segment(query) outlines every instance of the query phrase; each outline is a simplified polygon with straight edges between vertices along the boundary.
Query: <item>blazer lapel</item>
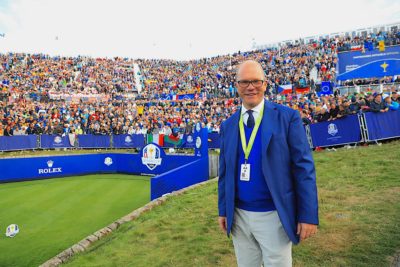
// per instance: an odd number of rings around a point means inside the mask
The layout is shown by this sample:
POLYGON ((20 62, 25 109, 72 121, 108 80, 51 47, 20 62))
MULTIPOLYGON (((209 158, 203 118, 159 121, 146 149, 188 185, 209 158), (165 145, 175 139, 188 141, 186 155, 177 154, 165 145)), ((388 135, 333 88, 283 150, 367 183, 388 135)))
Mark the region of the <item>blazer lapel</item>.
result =
POLYGON ((265 101, 264 108, 264 112, 262 121, 261 125, 262 133, 261 131, 262 140, 262 144, 261 142, 263 154, 262 155, 264 156, 270 142, 271 137, 276 127, 277 119, 277 113, 275 109, 271 103, 267 101, 265 101))
POLYGON ((237 150, 238 147, 239 137, 238 131, 239 133, 239 127, 238 127, 240 116, 241 109, 239 109, 232 117, 228 122, 230 122, 226 124, 225 133, 226 138, 227 136, 224 146, 225 144, 225 152, 228 157, 228 161, 231 164, 227 166, 235 166, 235 170, 236 168, 237 150))

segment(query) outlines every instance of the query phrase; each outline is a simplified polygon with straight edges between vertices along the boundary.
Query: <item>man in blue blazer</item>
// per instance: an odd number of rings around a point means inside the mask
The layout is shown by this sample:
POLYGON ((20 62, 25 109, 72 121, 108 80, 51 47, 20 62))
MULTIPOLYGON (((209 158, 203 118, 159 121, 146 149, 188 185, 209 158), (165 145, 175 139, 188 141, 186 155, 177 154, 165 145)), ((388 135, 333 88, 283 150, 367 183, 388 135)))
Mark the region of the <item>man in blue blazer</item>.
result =
POLYGON ((292 266, 292 261, 291 251, 292 243, 296 244, 316 233, 318 222, 318 205, 315 169, 311 151, 306 136, 299 113, 287 107, 264 100, 264 95, 266 88, 265 74, 259 62, 249 60, 240 64, 237 73, 237 88, 242 101, 242 108, 221 124, 220 160, 218 190, 219 226, 228 236, 232 234, 238 266, 260 266, 262 262, 267 266, 292 266))

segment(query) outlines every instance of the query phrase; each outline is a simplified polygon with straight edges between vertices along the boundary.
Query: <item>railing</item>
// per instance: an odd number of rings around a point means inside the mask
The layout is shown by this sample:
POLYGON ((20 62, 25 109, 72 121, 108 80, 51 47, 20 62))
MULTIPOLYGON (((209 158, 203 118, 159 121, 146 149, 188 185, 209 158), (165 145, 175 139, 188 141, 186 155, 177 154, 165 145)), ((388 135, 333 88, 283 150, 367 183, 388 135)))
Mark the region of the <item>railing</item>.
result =
POLYGON ((360 93, 372 91, 377 92, 390 92, 394 90, 395 89, 400 89, 400 83, 389 83, 385 84, 378 84, 362 85, 348 86, 344 86, 336 87, 336 89, 339 89, 341 95, 347 94, 360 93))
MULTIPOLYGON (((312 124, 305 127, 307 138, 311 148, 320 147, 325 147, 349 144, 353 144, 400 137, 400 110, 381 113, 368 112, 355 115, 349 115, 344 118, 340 119, 312 124)), ((141 134, 137 135, 113 135, 109 136, 93 135, 78 135, 75 139, 68 136, 48 135, 42 135, 38 136, 34 135, 5 137, 0 137, 0 151, 26 150, 33 149, 81 148, 99 148, 103 149, 118 148, 134 148, 139 149, 143 147, 147 144, 147 136, 141 134)), ((185 135, 179 142, 173 143, 169 143, 165 142, 161 147, 168 148, 172 147, 187 148, 195 148, 195 141, 192 135, 185 135)), ((219 148, 220 139, 218 133, 208 133, 208 147, 212 149, 219 148)))
MULTIPOLYGON (((120 135, 31 135, 9 136, 0 136, 0 151, 32 150, 39 149, 66 149, 77 148, 86 149, 90 148, 99 149, 140 149, 146 145, 148 140, 147 135, 141 134, 134 134, 132 135, 126 134, 120 135)), ((196 140, 194 140, 193 134, 188 134, 178 140, 166 139, 163 144, 159 144, 165 148, 190 148, 194 149, 196 140)), ((218 147, 214 144, 213 149, 218 147)))

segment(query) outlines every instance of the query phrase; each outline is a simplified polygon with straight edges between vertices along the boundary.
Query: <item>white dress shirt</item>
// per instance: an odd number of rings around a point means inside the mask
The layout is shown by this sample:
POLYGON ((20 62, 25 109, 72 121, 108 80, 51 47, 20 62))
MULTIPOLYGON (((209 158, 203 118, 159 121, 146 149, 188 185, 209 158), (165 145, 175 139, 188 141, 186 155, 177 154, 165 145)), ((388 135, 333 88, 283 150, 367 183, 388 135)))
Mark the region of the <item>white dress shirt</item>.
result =
MULTIPOLYGON (((254 121, 256 122, 264 106, 264 100, 263 100, 255 107, 251 109, 253 112, 254 121)), ((244 123, 247 127, 247 122, 249 115, 247 112, 249 110, 245 108, 243 104, 242 103, 241 114, 244 123)))

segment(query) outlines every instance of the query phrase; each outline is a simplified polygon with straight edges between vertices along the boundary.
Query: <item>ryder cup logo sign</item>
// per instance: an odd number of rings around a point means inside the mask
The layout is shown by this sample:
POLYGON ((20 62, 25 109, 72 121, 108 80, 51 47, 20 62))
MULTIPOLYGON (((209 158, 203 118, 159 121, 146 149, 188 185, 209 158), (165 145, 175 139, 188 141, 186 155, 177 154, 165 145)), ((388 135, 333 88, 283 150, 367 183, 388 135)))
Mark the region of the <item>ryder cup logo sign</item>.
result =
POLYGON ((132 141, 131 135, 130 137, 129 135, 125 137, 125 143, 131 143, 132 141))
POLYGON ((62 138, 60 136, 56 136, 54 139, 54 143, 56 144, 60 144, 62 142, 62 138))
POLYGON ((107 166, 109 166, 113 164, 112 158, 108 157, 106 157, 104 161, 104 164, 107 166))
POLYGON ((38 174, 45 174, 60 173, 62 172, 62 168, 60 167, 53 168, 54 162, 55 161, 49 160, 46 163, 48 168, 38 169, 38 174))
POLYGON ((201 146, 201 139, 202 138, 198 137, 196 139, 196 147, 198 150, 201 146))
POLYGON ((328 134, 332 135, 330 136, 335 136, 338 132, 337 126, 335 124, 331 123, 328 125, 328 134))
POLYGON ((154 170, 157 166, 161 165, 161 161, 162 162, 160 150, 156 145, 152 144, 149 144, 143 148, 142 160, 142 164, 146 165, 150 170, 154 170))
POLYGON ((201 128, 201 124, 198 122, 196 125, 196 131, 199 132, 200 132, 201 128))

